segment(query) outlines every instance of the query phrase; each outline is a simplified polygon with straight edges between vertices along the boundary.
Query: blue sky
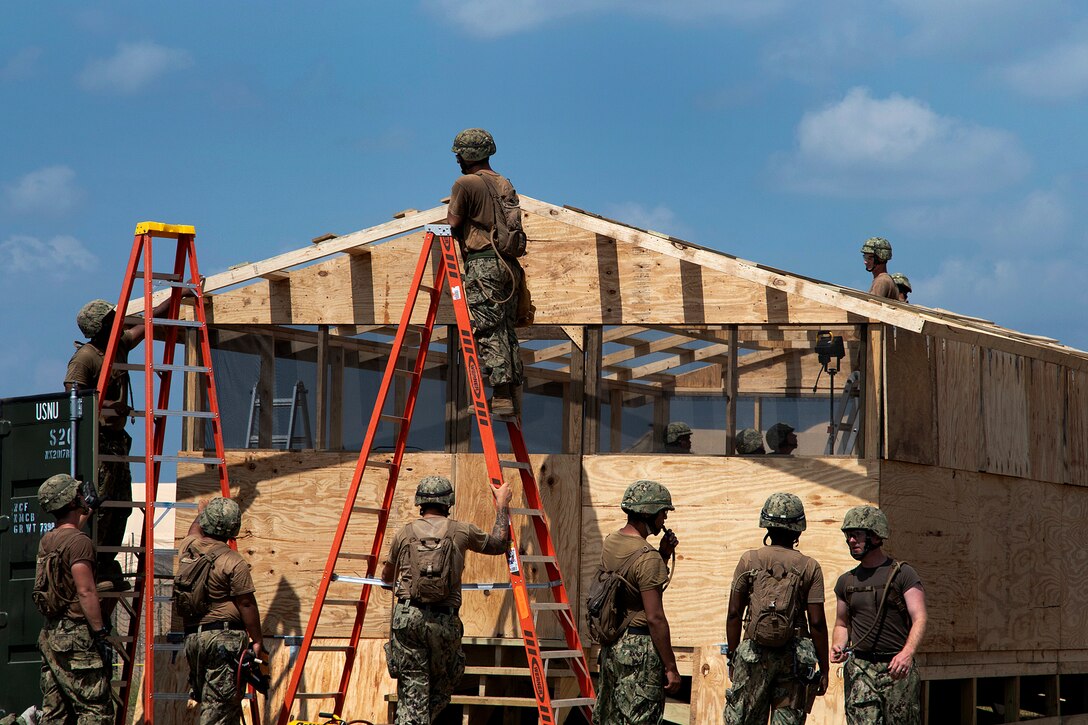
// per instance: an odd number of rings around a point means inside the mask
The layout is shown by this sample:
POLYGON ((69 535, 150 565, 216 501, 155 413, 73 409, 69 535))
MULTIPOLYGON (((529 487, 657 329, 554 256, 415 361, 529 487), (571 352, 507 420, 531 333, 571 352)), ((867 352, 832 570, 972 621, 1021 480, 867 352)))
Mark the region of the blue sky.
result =
POLYGON ((425 0, 418 2, 229 3, 45 2, 0 4, 0 281, 6 293, 0 319, 7 343, 0 350, 0 397, 57 390, 77 332, 73 317, 83 301, 117 297, 135 222, 150 219, 196 225, 201 265, 206 274, 306 245, 321 232, 345 233, 380 223, 402 208, 429 208, 446 195, 456 172, 449 141, 464 126, 485 126, 497 137, 495 164, 527 195, 591 210, 790 271, 864 289, 869 283, 857 250, 866 236, 886 236, 895 247, 891 268, 911 276, 916 302, 978 316, 1088 349, 1086 250, 1088 166, 1083 129, 1088 91, 1088 5, 1046 0, 903 0, 813 3, 809 0, 425 0))

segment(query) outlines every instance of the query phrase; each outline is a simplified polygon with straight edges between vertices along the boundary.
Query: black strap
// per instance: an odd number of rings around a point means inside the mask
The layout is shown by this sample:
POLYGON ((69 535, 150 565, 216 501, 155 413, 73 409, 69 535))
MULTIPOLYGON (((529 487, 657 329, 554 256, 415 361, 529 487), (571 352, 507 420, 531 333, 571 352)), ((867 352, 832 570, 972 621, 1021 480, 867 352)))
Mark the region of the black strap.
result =
MULTIPOLYGON (((893 582, 902 567, 903 563, 895 560, 892 570, 884 587, 882 596, 873 622, 863 636, 857 638, 851 637, 849 646, 852 649, 856 647, 857 643, 864 642, 866 638, 876 630, 878 626, 882 626, 884 612, 890 590, 893 582)), ((873 586, 868 588, 875 591, 873 586)))

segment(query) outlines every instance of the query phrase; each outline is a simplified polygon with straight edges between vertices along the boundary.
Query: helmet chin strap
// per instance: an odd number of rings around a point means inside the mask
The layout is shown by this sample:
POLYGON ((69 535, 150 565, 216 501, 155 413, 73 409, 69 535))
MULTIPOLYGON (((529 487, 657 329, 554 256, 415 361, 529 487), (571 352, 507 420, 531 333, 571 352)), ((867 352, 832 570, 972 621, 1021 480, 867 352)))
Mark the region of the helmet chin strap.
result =
POLYGON ((865 536, 865 543, 863 551, 859 553, 850 552, 852 557, 856 560, 861 561, 869 552, 874 550, 879 547, 873 544, 871 532, 866 531, 865 536))

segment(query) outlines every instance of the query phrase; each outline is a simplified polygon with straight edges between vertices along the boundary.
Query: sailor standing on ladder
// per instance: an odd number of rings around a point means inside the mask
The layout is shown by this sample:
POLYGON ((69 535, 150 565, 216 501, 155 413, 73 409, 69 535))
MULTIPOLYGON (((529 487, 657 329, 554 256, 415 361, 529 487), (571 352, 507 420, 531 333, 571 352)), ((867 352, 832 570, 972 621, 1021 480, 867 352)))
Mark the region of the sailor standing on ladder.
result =
MULTIPOLYGON (((76 318, 77 326, 88 339, 88 343, 76 343, 77 349, 69 361, 64 381, 65 391, 96 388, 103 368, 105 354, 114 321, 115 307, 101 298, 89 302, 82 307, 76 318)), ((131 390, 128 371, 113 369, 100 407, 98 455, 129 456, 132 439, 125 429, 126 418, 131 410, 131 390)), ((132 477, 128 462, 108 461, 99 463, 96 483, 99 500, 132 502, 132 477)), ((105 507, 98 509, 95 547, 119 547, 122 543, 131 507, 105 507)), ((115 552, 99 550, 97 556, 96 570, 98 591, 126 591, 131 586, 123 577, 115 552)), ((137 324, 125 331, 119 340, 115 363, 127 363, 127 354, 144 340, 145 325, 137 324)), ((153 317, 161 317, 167 313, 170 302, 168 298, 153 309, 153 317)), ((186 290, 182 296, 192 296, 191 291, 186 290)))

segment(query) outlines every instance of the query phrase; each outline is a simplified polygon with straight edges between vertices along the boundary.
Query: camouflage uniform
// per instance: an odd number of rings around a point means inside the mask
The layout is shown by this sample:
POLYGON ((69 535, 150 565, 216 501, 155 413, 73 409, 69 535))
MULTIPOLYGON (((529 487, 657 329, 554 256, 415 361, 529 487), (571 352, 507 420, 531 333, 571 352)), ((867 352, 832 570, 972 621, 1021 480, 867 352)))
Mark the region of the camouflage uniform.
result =
POLYGON ((806 721, 805 705, 806 685, 796 677, 797 667, 816 668, 817 658, 811 638, 799 638, 782 648, 764 647, 749 639, 742 641, 732 661, 733 669, 732 686, 727 690, 724 718, 729 725, 765 725, 768 721, 768 712, 772 707, 771 725, 800 725, 806 721))
POLYGON ((462 677, 465 666, 465 657, 460 645, 464 627, 456 612, 441 612, 418 608, 406 602, 399 602, 395 605, 392 620, 392 635, 388 648, 388 662, 391 675, 397 678, 397 692, 396 725, 427 725, 449 704, 453 691, 462 677))
POLYGON ((520 386, 524 379, 515 324, 518 304, 517 287, 506 267, 519 277, 523 272, 515 260, 500 260, 494 256, 472 257, 470 253, 465 265, 465 293, 472 315, 474 336, 481 365, 489 374, 490 383, 494 386, 509 384, 520 386))
POLYGON ((846 718, 848 725, 921 725, 920 678, 916 667, 912 665, 907 677, 895 681, 888 673, 889 662, 871 662, 852 656, 844 666, 846 718))
POLYGON ((245 631, 223 629, 190 634, 185 637, 185 654, 189 667, 189 677, 190 696, 200 703, 200 725, 231 724, 242 722, 242 688, 238 687, 237 675, 238 661, 243 650, 248 646, 249 638, 245 631))
POLYGON ((664 688, 665 676, 664 665, 649 635, 626 632, 616 643, 602 646, 599 657, 601 671, 597 704, 593 713, 593 725, 656 725, 662 721, 665 698, 664 688))
POLYGON ((41 669, 40 683, 43 699, 42 723, 63 722, 76 722, 80 725, 106 725, 113 722, 113 705, 110 686, 110 672, 96 647, 87 622, 64 618, 46 621, 38 638, 38 645, 43 661, 41 669))
MULTIPOLYGON (((128 462, 99 462, 97 486, 98 496, 106 500, 132 502, 132 476, 128 462)), ((127 524, 132 509, 127 507, 102 507, 97 514, 96 546, 115 547, 122 545, 127 524)), ((98 443, 100 455, 128 456, 131 450, 132 438, 125 430, 100 425, 98 443)), ((98 562, 99 574, 102 579, 120 578, 121 571, 114 552, 100 552, 98 562)))

